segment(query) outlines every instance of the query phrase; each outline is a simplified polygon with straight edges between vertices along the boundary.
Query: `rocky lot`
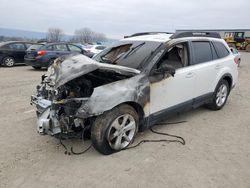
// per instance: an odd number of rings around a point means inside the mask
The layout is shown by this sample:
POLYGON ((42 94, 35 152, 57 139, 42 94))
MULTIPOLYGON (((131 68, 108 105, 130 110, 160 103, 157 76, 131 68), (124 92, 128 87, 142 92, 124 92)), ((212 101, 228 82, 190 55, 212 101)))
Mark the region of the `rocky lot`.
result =
MULTIPOLYGON (((203 107, 174 117, 165 122, 170 122, 186 120, 186 123, 171 125, 160 125, 155 127, 156 130, 182 136, 186 141, 186 146, 176 143, 145 143, 134 149, 124 151, 108 156, 102 155, 92 148, 86 153, 82 155, 64 155, 64 149, 56 138, 48 136, 39 136, 36 131, 36 117, 34 109, 30 104, 30 96, 35 90, 35 86, 39 83, 41 74, 45 74, 45 70, 38 71, 26 66, 17 66, 13 68, 0 68, 0 187, 20 187, 24 188, 33 187, 39 188, 50 187, 131 187, 192 187, 203 188, 208 187, 245 188, 250 187, 250 53, 242 53, 242 62, 239 71, 239 82, 232 92, 226 105, 221 111, 211 111, 203 107)), ((156 135, 148 130, 136 136, 135 143, 143 139, 165 139, 164 136, 156 135)), ((87 140, 84 146, 80 140, 64 141, 68 147, 73 146, 75 150, 81 151, 91 143, 87 140)))

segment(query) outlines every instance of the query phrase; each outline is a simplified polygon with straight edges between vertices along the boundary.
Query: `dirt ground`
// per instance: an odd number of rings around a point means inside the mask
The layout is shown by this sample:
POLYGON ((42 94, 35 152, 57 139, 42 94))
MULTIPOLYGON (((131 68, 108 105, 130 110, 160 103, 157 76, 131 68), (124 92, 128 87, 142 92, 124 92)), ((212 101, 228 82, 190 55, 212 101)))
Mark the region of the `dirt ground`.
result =
MULTIPOLYGON (((55 187, 109 187, 186 187, 204 188, 208 187, 245 188, 250 187, 250 53, 242 53, 242 62, 239 71, 239 81, 236 87, 232 92, 226 105, 221 111, 214 112, 202 107, 167 120, 169 122, 186 120, 186 123, 174 125, 160 125, 154 128, 160 131, 179 135, 185 138, 186 146, 176 143, 146 143, 134 149, 124 151, 108 156, 101 155, 92 148, 83 155, 64 155, 64 149, 55 138, 48 136, 39 136, 36 131, 36 117, 34 109, 29 103, 31 94, 35 91, 35 87, 40 80, 40 76, 46 71, 37 71, 25 66, 19 66, 12 68, 6 68, 0 67, 0 165, 0 187, 44 188, 55 187)), ((135 143, 143 139, 165 139, 165 137, 154 134, 148 130, 136 136, 135 143)), ((64 142, 68 147, 73 146, 78 152, 87 147, 90 142, 86 141, 84 146, 79 140, 64 142)))

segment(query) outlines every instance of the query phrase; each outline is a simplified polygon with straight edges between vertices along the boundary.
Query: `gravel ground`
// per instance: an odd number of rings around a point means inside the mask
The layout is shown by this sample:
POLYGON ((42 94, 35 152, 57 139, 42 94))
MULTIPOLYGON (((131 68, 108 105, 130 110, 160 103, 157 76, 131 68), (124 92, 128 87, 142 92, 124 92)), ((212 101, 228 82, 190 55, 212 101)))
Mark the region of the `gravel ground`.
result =
MULTIPOLYGON (((108 156, 101 155, 92 148, 83 155, 64 155, 64 149, 55 138, 48 136, 41 136, 36 133, 36 115, 33 107, 29 105, 30 95, 35 91, 35 87, 40 80, 40 76, 46 71, 37 71, 25 66, 19 66, 12 68, 6 68, 0 67, 0 148, 0 187, 42 188, 47 187, 109 187, 190 187, 201 188, 210 187, 242 188, 250 187, 250 53, 242 53, 242 62, 239 71, 239 81, 236 87, 232 92, 226 105, 221 111, 213 112, 202 107, 172 118, 167 121, 175 121, 186 120, 186 123, 174 125, 160 125, 154 128, 160 131, 179 135, 185 138, 186 146, 176 143, 146 143, 134 149, 124 151, 108 156)), ((146 130, 135 138, 136 143, 143 139, 165 139, 164 136, 156 135, 146 130)), ((88 146, 89 141, 84 145, 78 140, 64 142, 68 146, 73 146, 75 150, 80 151, 88 146)))

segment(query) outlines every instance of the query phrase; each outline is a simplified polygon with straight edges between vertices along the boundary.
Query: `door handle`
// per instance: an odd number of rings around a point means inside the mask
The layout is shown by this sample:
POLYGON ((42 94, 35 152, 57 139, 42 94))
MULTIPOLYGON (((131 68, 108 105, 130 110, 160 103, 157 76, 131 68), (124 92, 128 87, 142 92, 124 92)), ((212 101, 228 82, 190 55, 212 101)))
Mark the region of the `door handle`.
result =
POLYGON ((190 72, 186 74, 186 78, 190 78, 193 77, 193 73, 191 72, 190 72))

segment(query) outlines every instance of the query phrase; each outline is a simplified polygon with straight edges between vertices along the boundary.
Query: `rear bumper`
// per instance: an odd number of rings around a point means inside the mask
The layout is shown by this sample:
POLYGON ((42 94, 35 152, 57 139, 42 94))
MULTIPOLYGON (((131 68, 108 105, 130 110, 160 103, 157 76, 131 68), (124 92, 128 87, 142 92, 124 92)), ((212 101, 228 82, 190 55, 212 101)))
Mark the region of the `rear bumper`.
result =
POLYGON ((38 67, 48 67, 48 62, 41 58, 33 59, 31 59, 25 58, 25 64, 29 66, 38 67))

